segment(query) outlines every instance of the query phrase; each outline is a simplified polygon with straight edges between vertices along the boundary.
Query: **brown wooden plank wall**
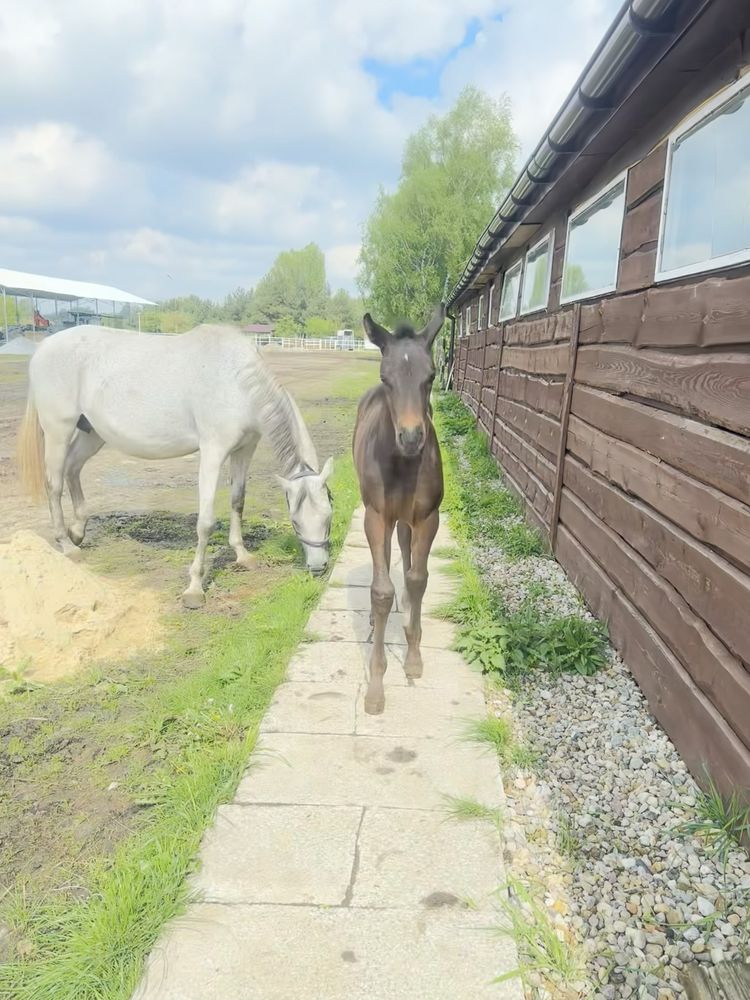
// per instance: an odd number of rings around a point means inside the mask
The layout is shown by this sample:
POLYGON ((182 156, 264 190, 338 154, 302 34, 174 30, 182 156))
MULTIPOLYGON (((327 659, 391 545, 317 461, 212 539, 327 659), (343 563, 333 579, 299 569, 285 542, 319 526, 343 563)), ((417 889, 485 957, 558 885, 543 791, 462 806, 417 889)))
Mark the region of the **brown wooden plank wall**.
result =
POLYGON ((663 143, 629 171, 617 293, 597 301, 582 302, 575 346, 573 307, 558 308, 565 230, 557 219, 550 311, 499 325, 491 315, 490 325, 459 344, 456 387, 472 409, 512 487, 523 497, 531 520, 555 539, 555 554, 579 588, 593 611, 608 623, 612 639, 642 687, 654 712, 700 782, 708 773, 726 793, 738 788, 750 803, 750 357, 750 266, 654 286, 654 276, 665 159, 663 143), (561 421, 569 404, 566 440, 560 443, 561 421), (552 525, 558 492, 559 521, 552 525), (568 367, 574 373, 566 389, 568 367))

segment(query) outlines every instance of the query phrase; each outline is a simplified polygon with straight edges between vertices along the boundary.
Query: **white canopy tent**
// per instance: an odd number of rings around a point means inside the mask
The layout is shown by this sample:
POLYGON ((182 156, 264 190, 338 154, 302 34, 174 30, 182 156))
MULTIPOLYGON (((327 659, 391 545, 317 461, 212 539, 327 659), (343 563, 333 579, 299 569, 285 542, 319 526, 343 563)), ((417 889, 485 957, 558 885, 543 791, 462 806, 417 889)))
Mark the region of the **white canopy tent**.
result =
POLYGON ((31 299, 31 329, 36 328, 37 300, 53 302, 56 322, 44 320, 44 328, 56 329, 78 322, 109 315, 100 308, 100 304, 112 303, 112 316, 117 316, 117 305, 124 306, 129 310, 132 306, 139 307, 156 304, 151 301, 112 286, 40 275, 0 268, 0 293, 2 297, 2 330, 7 345, 12 332, 21 334, 26 330, 19 320, 18 297, 31 299), (16 303, 14 328, 8 325, 8 297, 13 297, 16 303), (69 319, 59 320, 59 303, 67 303, 69 319))

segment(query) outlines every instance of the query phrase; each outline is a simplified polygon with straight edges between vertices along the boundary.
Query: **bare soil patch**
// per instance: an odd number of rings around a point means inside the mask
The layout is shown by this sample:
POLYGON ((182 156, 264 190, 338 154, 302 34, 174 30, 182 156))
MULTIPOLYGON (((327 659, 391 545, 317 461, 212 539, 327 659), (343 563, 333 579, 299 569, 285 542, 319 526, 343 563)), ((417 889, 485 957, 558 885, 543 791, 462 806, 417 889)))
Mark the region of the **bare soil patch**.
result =
POLYGON ((161 632, 159 599, 152 591, 121 582, 111 581, 68 559, 32 531, 19 531, 7 542, 0 542, 0 663, 12 671, 22 669, 25 678, 37 682, 59 681, 94 658, 124 658, 157 643, 161 632))

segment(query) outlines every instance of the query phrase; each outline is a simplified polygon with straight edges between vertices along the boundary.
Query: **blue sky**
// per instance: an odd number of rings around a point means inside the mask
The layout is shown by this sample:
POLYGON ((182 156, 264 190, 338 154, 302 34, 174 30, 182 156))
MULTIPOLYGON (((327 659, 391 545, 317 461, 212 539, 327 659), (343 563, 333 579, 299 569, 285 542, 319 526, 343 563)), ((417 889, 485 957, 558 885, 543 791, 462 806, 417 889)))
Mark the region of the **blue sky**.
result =
POLYGON ((205 0, 65 0, 5 0, 0 6, 0 63, 3 69, 3 115, 0 125, 0 266, 114 284, 152 298, 189 292, 219 298, 238 285, 254 285, 281 250, 315 241, 325 250, 330 284, 354 290, 362 227, 380 186, 396 184, 404 140, 432 114, 446 112, 464 85, 475 84, 494 96, 509 95, 523 154, 530 152, 619 6, 619 0, 413 0, 280 0, 263 5, 247 0, 222 0, 206 8, 205 0))
MULTIPOLYGON (((461 51, 472 48, 483 25, 481 19, 473 18, 467 24, 463 36, 459 42, 445 51, 430 58, 415 59, 407 63, 390 64, 381 60, 369 58, 363 60, 362 69, 376 80, 378 99, 383 107, 392 108, 395 96, 406 96, 433 101, 439 100, 441 92, 441 84, 446 68, 461 51)), ((495 18, 488 18, 487 22, 503 19, 499 13, 495 18)))

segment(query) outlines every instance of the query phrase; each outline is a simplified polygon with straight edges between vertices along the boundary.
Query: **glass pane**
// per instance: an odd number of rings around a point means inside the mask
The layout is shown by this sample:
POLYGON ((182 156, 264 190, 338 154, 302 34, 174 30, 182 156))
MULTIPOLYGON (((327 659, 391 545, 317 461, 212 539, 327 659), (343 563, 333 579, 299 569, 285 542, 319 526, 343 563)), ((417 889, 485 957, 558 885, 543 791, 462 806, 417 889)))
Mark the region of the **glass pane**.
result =
POLYGON ((745 90, 677 141, 673 146, 667 208, 661 254, 661 269, 669 270, 710 261, 721 256, 750 249, 750 90, 745 90))
POLYGON ((551 251, 549 236, 543 243, 530 252, 527 256, 523 282, 521 311, 526 312, 546 306, 548 294, 549 266, 551 251))
POLYGON ((502 320, 515 316, 517 311, 518 293, 520 279, 521 267, 520 262, 512 270, 506 273, 502 289, 499 318, 502 320))
POLYGON ((570 224, 562 290, 563 298, 582 296, 588 292, 612 289, 616 285, 620 246, 620 240, 625 197, 625 184, 624 180, 608 191, 584 212, 577 216, 570 224))

